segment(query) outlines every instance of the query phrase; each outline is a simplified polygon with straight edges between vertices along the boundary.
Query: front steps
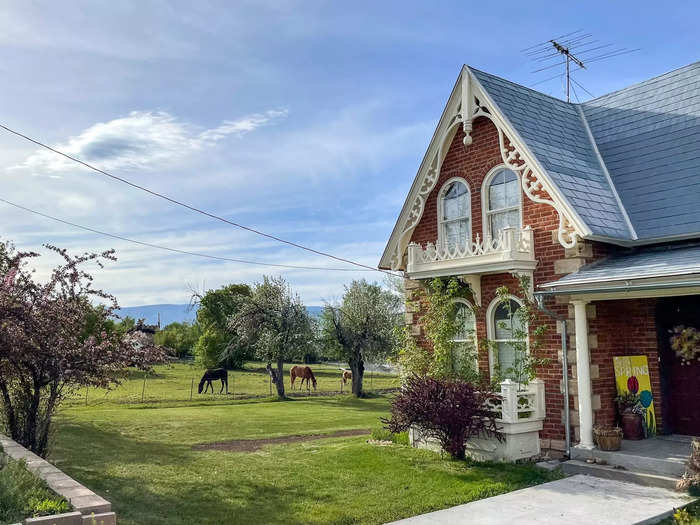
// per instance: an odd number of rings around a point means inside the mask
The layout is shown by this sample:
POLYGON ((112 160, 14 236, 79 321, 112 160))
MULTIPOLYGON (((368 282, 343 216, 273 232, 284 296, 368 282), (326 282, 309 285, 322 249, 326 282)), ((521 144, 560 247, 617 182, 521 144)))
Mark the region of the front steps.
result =
POLYGON ((690 452, 690 441, 680 436, 664 436, 640 441, 623 441, 620 451, 589 450, 576 447, 571 448, 571 459, 562 465, 563 471, 568 474, 586 474, 603 478, 636 483, 642 485, 673 489, 685 470, 686 462, 690 452))
POLYGON ((590 475, 601 478, 634 483, 639 485, 669 489, 674 490, 679 477, 675 477, 644 472, 628 470, 608 465, 592 464, 578 460, 570 460, 562 463, 562 469, 567 475, 582 474, 590 475))

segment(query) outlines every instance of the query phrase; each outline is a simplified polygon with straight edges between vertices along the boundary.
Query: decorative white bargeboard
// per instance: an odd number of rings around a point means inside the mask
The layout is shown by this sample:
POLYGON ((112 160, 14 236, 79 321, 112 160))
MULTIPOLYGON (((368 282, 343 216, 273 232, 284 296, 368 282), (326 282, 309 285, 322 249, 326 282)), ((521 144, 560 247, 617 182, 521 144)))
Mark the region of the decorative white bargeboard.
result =
POLYGON ((415 279, 435 276, 477 273, 496 273, 504 271, 531 270, 536 266, 533 237, 533 231, 529 226, 521 229, 504 228, 495 239, 488 237, 482 240, 477 233, 475 241, 456 245, 427 243, 425 247, 412 242, 408 247, 407 275, 415 279))
MULTIPOLYGON (((502 442, 493 437, 480 437, 469 440, 466 444, 468 456, 479 461, 495 460, 504 461, 514 461, 538 456, 541 452, 539 434, 542 429, 545 416, 544 382, 536 378, 526 386, 522 386, 510 380, 506 380, 500 384, 501 390, 501 399, 491 405, 494 411, 501 415, 497 419, 498 427, 504 438, 502 442)), ((422 436, 419 428, 414 428, 409 432, 411 445, 440 451, 440 445, 435 439, 422 436)))

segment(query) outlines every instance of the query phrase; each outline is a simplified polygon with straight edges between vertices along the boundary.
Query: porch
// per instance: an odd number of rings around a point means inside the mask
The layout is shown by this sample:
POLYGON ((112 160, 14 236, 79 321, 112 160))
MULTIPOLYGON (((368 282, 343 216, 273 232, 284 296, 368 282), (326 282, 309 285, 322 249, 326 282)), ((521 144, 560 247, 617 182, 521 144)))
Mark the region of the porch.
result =
POLYGON ((669 435, 635 441, 623 439, 620 451, 604 451, 597 448, 590 449, 578 446, 571 448, 571 460, 563 463, 563 471, 569 474, 587 474, 622 481, 631 481, 639 484, 673 489, 685 470, 685 465, 690 453, 691 436, 669 435))
MULTIPOLYGON (((650 434, 679 434, 700 435, 700 389, 694 388, 700 380, 700 355, 687 361, 670 347, 670 329, 685 326, 700 329, 700 244, 678 244, 637 250, 613 256, 582 267, 579 271, 544 285, 535 293, 539 301, 556 296, 558 302, 571 304, 575 367, 571 368, 567 384, 573 384, 576 413, 578 451, 594 451, 593 423, 608 426, 615 423, 614 408, 616 377, 613 371, 613 360, 637 355, 644 359, 642 366, 634 369, 636 375, 646 376, 647 385, 638 392, 646 395, 644 410, 653 402, 652 413, 663 414, 663 425, 658 428, 650 427, 650 434), (598 313, 592 319, 589 308, 598 313)), ((643 457, 644 445, 626 443, 626 449, 634 456, 643 457)), ((656 443, 662 451, 670 452, 676 438, 671 437, 669 445, 660 438, 656 443)), ((637 395, 638 383, 633 393, 637 395)))

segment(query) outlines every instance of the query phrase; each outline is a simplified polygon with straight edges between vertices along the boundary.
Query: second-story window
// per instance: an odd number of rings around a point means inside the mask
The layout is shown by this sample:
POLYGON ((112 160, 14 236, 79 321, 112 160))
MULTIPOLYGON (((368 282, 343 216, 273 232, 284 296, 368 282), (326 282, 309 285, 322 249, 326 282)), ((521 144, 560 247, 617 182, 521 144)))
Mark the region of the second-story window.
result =
POLYGON ((488 234, 493 239, 498 238, 499 232, 505 228, 510 227, 521 229, 521 196, 520 183, 518 177, 513 171, 506 169, 501 169, 491 177, 486 188, 487 193, 486 198, 486 226, 488 234))
POLYGON ((461 247, 471 240, 471 202, 469 190, 465 181, 457 178, 449 181, 444 185, 440 193, 439 206, 439 238, 441 243, 452 247, 457 246, 461 247))

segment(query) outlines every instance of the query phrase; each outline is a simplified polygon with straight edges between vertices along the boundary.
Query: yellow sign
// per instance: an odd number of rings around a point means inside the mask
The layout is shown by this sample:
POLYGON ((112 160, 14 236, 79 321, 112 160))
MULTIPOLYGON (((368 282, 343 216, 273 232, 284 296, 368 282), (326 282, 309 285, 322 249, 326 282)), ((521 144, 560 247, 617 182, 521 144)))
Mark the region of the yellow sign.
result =
POLYGON ((622 356, 613 358, 617 391, 618 395, 622 395, 630 393, 639 396, 639 404, 642 408, 644 412, 644 427, 647 437, 656 434, 656 425, 653 398, 649 373, 648 361, 646 356, 622 356))

